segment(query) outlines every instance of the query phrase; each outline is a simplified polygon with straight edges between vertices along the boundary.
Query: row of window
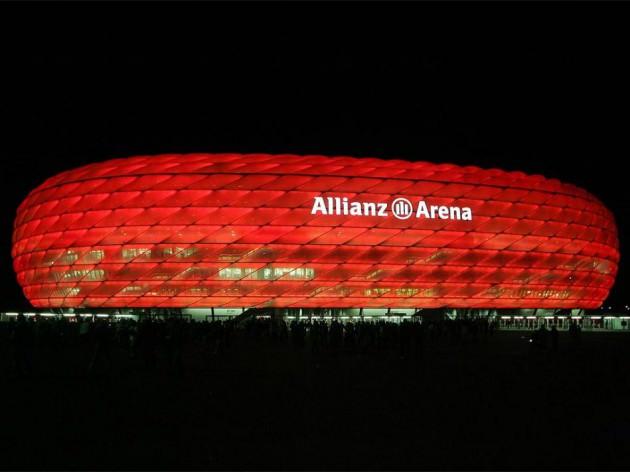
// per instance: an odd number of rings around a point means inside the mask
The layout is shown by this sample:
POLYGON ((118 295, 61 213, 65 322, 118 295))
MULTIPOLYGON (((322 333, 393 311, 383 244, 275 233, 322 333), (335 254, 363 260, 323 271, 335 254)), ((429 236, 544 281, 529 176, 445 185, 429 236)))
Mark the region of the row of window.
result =
MULTIPOLYGON (((160 248, 122 248, 122 259, 128 261, 136 259, 159 260, 164 260, 174 256, 183 259, 192 257, 200 253, 200 248, 194 247, 162 247, 160 248)), ((583 271, 595 271, 606 274, 610 272, 610 262, 593 259, 580 261, 574 268, 583 271)), ((232 253, 227 247, 225 252, 218 255, 219 261, 228 262, 234 262, 243 257, 251 256, 255 252, 260 252, 263 257, 269 250, 262 247, 244 254, 240 250, 234 249, 232 253)), ((69 249, 59 257, 45 260, 48 264, 63 265, 71 265, 78 261, 81 255, 79 251, 69 249)), ((105 251, 101 249, 94 249, 89 251, 81 257, 81 262, 85 264, 102 262, 105 258, 105 251)), ((438 250, 422 262, 429 263, 434 263, 448 258, 448 254, 443 251, 438 250)), ((368 279, 380 275, 377 269, 374 274, 368 275, 368 279)), ((553 281, 557 276, 549 273, 549 282, 553 281)), ((224 278, 233 278, 229 270, 224 278)), ((260 278, 267 280, 270 274, 266 274, 260 278)), ((308 276, 295 275, 299 278, 313 278, 308 276)), ((236 272, 234 277, 242 278, 236 272)), ((412 259, 409 263, 419 262, 412 259)), ((523 278, 522 282, 530 281, 523 278)))
MULTIPOLYGON (((260 269, 256 268, 226 267, 219 270, 218 275, 219 279, 234 280, 246 279, 255 280, 275 280, 282 277, 293 280, 309 280, 315 278, 315 272, 313 268, 303 267, 296 268, 290 267, 268 267, 260 269)), ((61 274, 61 281, 70 280, 99 281, 106 280, 104 269, 71 269, 61 274)), ((210 269, 196 268, 192 267, 185 270, 181 275, 185 275, 189 277, 200 276, 210 277, 213 271, 210 269)), ((153 278, 164 279, 171 278, 179 274, 156 273, 153 278)))

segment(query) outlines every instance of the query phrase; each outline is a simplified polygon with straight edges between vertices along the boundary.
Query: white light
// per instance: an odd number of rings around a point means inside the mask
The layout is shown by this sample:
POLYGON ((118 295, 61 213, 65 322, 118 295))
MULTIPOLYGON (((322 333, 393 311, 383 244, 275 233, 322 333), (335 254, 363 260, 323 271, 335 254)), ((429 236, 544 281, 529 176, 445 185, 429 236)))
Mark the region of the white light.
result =
POLYGON ((76 315, 69 313, 64 313, 63 316, 66 317, 73 317, 76 315))
POLYGON ((56 314, 45 312, 47 313, 41 313, 40 315, 44 317, 54 317, 55 315, 56 314))
POLYGON ((5 315, 10 316, 18 316, 18 313, 16 312, 8 312, 6 313, 5 314, 5 315))

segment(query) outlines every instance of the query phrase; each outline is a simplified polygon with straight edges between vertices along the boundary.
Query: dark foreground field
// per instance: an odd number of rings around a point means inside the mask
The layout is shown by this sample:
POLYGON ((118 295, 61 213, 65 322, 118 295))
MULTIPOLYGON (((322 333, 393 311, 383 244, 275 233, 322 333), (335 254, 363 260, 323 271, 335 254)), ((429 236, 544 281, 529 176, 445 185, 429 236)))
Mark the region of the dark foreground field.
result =
POLYGON ((91 375, 84 374, 89 348, 67 347, 59 351, 42 349, 34 358, 34 375, 18 379, 11 371, 9 346, 2 346, 1 377, 0 465, 6 469, 147 469, 537 469, 630 469, 630 334, 583 333, 580 346, 571 346, 565 332, 561 333, 558 353, 533 348, 518 332, 498 332, 491 336, 461 343, 427 341, 422 359, 401 359, 397 353, 313 357, 308 350, 297 352, 289 346, 234 347, 208 365, 196 348, 184 351, 184 373, 169 372, 160 358, 156 372, 147 371, 140 359, 128 359, 126 351, 115 350, 111 369, 103 361, 91 375))

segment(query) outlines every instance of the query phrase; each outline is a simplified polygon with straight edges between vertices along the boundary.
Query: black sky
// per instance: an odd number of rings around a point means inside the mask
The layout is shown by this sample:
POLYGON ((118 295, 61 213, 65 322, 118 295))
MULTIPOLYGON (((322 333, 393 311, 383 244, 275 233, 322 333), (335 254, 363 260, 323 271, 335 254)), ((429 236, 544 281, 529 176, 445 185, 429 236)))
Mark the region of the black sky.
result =
POLYGON ((620 231, 622 266, 609 302, 620 305, 630 302, 624 289, 630 278, 622 255, 628 241, 630 194, 624 163, 628 155, 629 93, 628 39, 624 38, 629 11, 625 5, 560 4, 374 4, 237 3, 233 4, 48 4, 4 4, 0 9, 2 107, 0 273, 3 309, 28 308, 14 277, 10 254, 11 228, 16 208, 29 191, 55 173, 87 163, 131 155, 182 152, 256 152, 369 156, 495 167, 542 174, 580 185, 596 195, 615 213, 620 231))

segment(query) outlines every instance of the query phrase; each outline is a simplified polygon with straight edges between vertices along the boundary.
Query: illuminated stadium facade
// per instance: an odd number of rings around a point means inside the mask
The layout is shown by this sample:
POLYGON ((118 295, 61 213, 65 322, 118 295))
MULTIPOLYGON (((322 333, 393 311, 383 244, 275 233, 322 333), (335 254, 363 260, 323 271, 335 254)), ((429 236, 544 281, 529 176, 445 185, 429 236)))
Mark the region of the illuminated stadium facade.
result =
POLYGON ((536 175, 452 165, 365 158, 281 155, 191 154, 131 157, 93 164, 58 174, 34 189, 19 207, 14 227, 12 256, 19 283, 35 308, 231 308, 266 307, 293 309, 363 309, 416 310, 430 308, 461 309, 587 309, 601 306, 614 282, 619 258, 617 232, 613 216, 596 198, 580 188, 536 175))

